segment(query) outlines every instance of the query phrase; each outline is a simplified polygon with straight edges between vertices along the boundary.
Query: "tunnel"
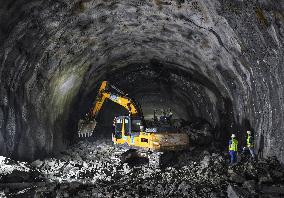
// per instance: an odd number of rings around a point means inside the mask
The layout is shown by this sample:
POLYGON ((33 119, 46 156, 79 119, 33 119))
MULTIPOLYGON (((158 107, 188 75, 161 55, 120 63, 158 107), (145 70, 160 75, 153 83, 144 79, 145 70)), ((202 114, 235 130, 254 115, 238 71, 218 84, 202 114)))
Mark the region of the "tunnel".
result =
MULTIPOLYGON (((227 140, 233 132, 244 142, 245 130, 252 130, 255 134, 256 147, 259 146, 260 136, 264 136, 264 156, 276 156, 283 164, 284 160, 283 87, 284 80, 283 63, 283 50, 284 28, 283 1, 246 1, 204 0, 200 1, 182 0, 149 0, 145 1, 87 0, 76 1, 56 0, 10 1, 2 0, 0 11, 0 81, 0 155, 23 160, 32 160, 52 155, 65 148, 77 139, 77 122, 91 108, 101 82, 107 80, 123 90, 140 103, 146 118, 151 118, 154 109, 172 108, 175 118, 191 121, 206 120, 214 130, 215 140, 227 145, 227 140)), ((110 135, 113 117, 124 110, 108 101, 98 119, 101 130, 96 130, 103 135, 110 135)))

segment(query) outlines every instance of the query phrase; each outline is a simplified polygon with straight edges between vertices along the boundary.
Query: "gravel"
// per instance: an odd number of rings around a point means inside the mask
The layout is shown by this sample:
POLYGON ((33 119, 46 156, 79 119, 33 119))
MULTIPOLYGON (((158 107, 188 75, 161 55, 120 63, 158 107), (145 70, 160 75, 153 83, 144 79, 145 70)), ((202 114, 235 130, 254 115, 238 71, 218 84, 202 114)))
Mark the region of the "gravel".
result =
MULTIPOLYGON (((237 166, 229 167, 226 157, 223 153, 211 153, 201 148, 179 153, 178 159, 175 164, 167 167, 162 167, 152 166, 147 162, 139 163, 134 166, 127 163, 121 163, 120 156, 129 149, 119 146, 113 145, 111 141, 103 140, 94 142, 80 142, 62 153, 55 158, 49 158, 42 160, 36 160, 30 164, 13 161, 6 157, 4 162, 9 162, 14 169, 23 164, 38 172, 39 175, 43 175, 46 181, 40 185, 24 187, 10 185, 0 188, 0 192, 8 197, 27 196, 44 197, 48 196, 53 197, 209 197, 246 196, 254 197, 263 192, 259 190, 263 187, 268 190, 263 193, 272 191, 278 193, 282 190, 284 185, 283 181, 280 177, 284 172, 278 161, 273 158, 267 159, 258 163, 254 162, 240 162, 237 166), (272 185, 277 187, 270 188, 272 185)), ((29 171, 26 167, 21 171, 29 171)), ((36 182, 33 180, 27 180, 26 182, 36 182)), ((2 174, 7 173, 2 171, 2 174)))

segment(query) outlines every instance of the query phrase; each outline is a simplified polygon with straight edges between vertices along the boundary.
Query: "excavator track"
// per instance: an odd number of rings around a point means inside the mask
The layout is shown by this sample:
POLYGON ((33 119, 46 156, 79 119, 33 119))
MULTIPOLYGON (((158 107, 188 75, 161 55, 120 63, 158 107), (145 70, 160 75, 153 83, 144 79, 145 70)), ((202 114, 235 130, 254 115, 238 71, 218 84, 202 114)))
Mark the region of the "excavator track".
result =
POLYGON ((132 149, 132 148, 126 151, 127 152, 122 153, 120 159, 121 159, 121 163, 128 163, 134 160, 134 159, 137 161, 139 157, 141 162, 144 158, 144 163, 146 158, 148 159, 148 164, 150 167, 157 168, 164 168, 170 165, 174 165, 173 164, 178 158, 178 152, 171 151, 161 152, 153 151, 149 151, 142 149, 132 149))

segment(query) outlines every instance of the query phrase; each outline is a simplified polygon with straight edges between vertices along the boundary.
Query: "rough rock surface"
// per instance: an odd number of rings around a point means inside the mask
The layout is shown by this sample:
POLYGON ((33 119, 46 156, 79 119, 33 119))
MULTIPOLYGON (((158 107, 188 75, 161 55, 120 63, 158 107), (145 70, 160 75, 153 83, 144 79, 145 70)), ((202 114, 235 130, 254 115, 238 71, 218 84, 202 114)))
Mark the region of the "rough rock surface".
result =
MULTIPOLYGON (((143 1, 131 0, 126 1, 114 0, 32 0, 0 0, 0 151, 1 155, 33 159, 55 152, 63 148, 73 137, 78 119, 87 111, 92 103, 96 88, 101 80, 107 79, 117 84, 141 103, 146 116, 150 115, 155 107, 172 107, 176 116, 188 119, 200 117, 208 121, 216 130, 216 137, 224 141, 232 131, 241 136, 245 128, 256 132, 258 142, 262 133, 264 137, 264 156, 277 156, 280 161, 284 163, 284 130, 283 69, 283 49, 284 30, 283 1, 261 0, 262 1, 192 0, 147 0, 143 1)), ((111 108, 100 116, 102 124, 106 132, 117 110, 111 108)))
POLYGON ((11 184, 4 187, 0 185, 0 196, 15 197, 114 197, 217 197, 265 197, 269 196, 280 197, 284 195, 284 180, 281 176, 284 172, 279 163, 275 158, 263 160, 258 163, 252 162, 242 162, 235 166, 228 168, 228 164, 226 158, 223 154, 212 153, 199 149, 195 149, 190 152, 184 152, 180 154, 179 159, 173 166, 169 166, 162 169, 151 166, 147 163, 130 166, 126 163, 121 163, 120 158, 121 154, 125 152, 126 148, 114 146, 110 141, 98 141, 94 143, 86 142, 81 142, 55 158, 49 158, 42 160, 37 160, 30 164, 40 172, 49 181, 45 183, 37 183, 28 185, 23 182, 22 187, 16 186, 11 184), (269 177, 269 179, 261 180, 264 177, 269 177))
POLYGON ((38 182, 45 181, 44 176, 35 168, 31 165, 25 162, 14 161, 14 160, 1 156, 0 157, 0 185, 2 184, 13 183, 32 182, 38 182))

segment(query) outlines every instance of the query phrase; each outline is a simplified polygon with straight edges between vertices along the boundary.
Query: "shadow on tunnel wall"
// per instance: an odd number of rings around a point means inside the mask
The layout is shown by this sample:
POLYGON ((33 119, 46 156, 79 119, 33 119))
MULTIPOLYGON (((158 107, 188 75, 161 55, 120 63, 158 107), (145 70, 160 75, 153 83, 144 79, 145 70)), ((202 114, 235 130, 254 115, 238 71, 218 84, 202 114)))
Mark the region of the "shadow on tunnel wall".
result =
POLYGON ((78 123, 80 119, 84 117, 84 116, 88 111, 91 106, 92 106, 95 95, 89 95, 84 98, 82 96, 84 91, 80 90, 76 97, 74 99, 71 103, 71 105, 70 105, 72 108, 70 112, 69 116, 67 120, 66 130, 64 134, 65 139, 67 140, 68 144, 72 144, 78 141, 78 136, 77 132, 78 128, 78 123))
POLYGON ((224 147, 224 148, 229 144, 227 144, 229 139, 230 139, 231 134, 235 133, 238 137, 240 134, 240 124, 237 123, 234 118, 235 118, 234 113, 232 101, 228 98, 222 98, 224 108, 218 110, 219 118, 220 121, 218 125, 215 127, 214 132, 215 141, 218 142, 219 142, 220 146, 224 147))
POLYGON ((239 149, 241 149, 246 143, 246 131, 250 130, 254 134, 256 133, 255 132, 251 125, 250 121, 246 118, 242 119, 241 123, 239 123, 233 118, 235 118, 234 114, 232 101, 228 98, 223 98, 224 104, 224 110, 219 110, 219 112, 220 124, 214 129, 214 133, 215 141, 220 142, 223 147, 226 147, 228 144, 228 140, 232 137, 229 137, 233 134, 236 134, 239 144, 239 149))

